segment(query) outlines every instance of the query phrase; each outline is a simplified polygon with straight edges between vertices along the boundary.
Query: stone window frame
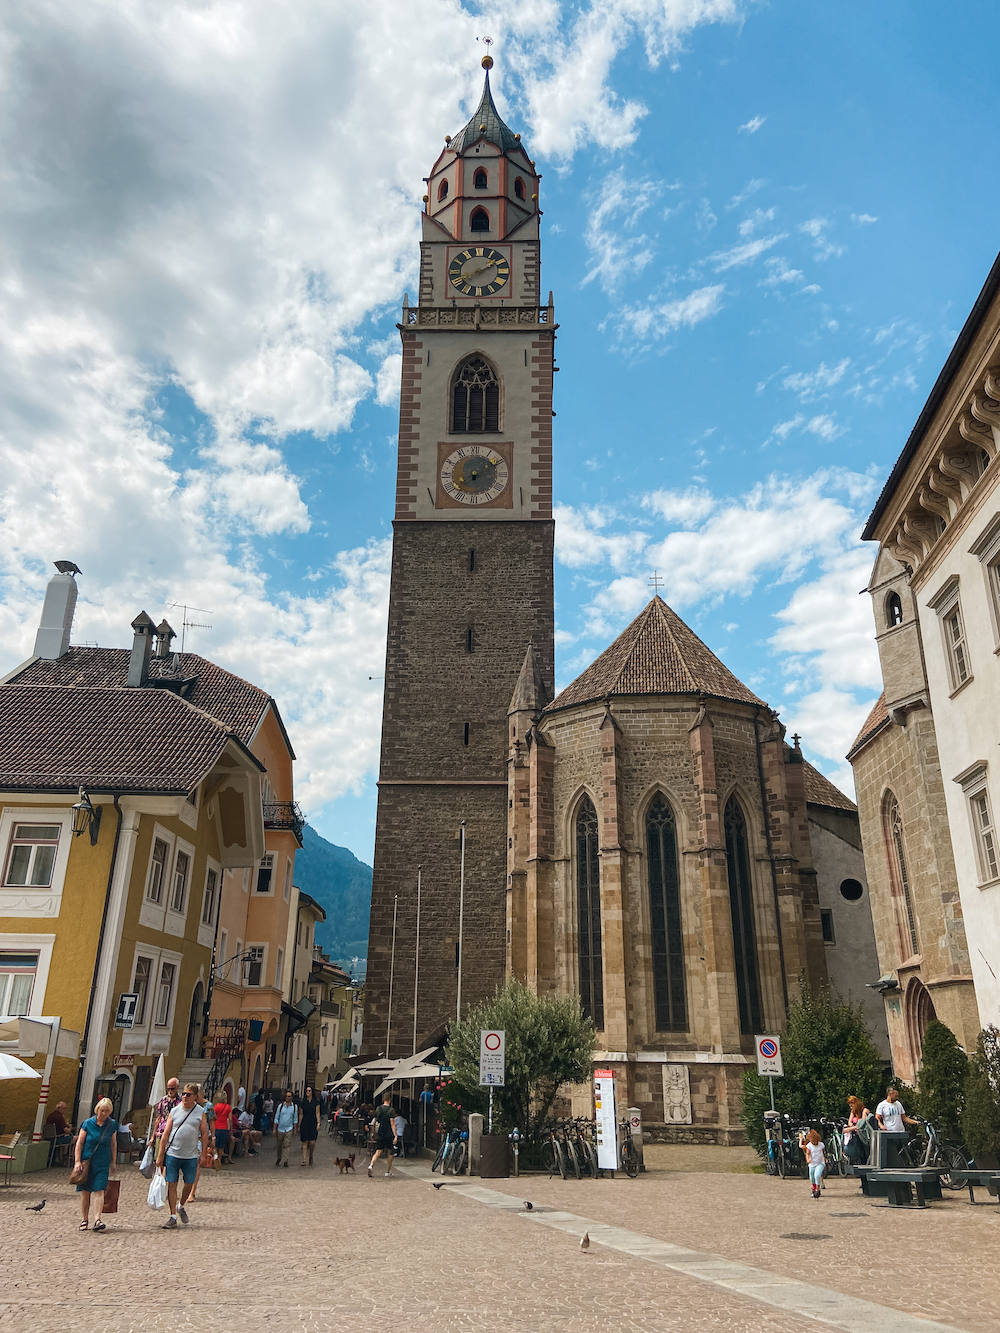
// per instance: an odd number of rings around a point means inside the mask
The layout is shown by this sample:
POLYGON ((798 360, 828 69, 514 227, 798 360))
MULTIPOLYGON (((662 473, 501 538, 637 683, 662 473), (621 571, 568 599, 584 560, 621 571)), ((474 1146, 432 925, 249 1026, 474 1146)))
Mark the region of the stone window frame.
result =
POLYGON ((901 597, 896 590, 892 589, 885 596, 883 602, 883 617, 886 630, 896 628, 903 624, 905 615, 901 597), (895 617, 898 610, 898 618, 895 617))
POLYGON ((993 807, 988 784, 988 761, 978 760, 953 779, 963 790, 975 854, 978 877, 978 888, 983 889, 993 887, 1000 883, 1000 841, 993 813, 993 807), (982 818, 984 811, 988 820, 984 823, 982 818))
POLYGON ((203 884, 202 900, 198 924, 198 943, 204 947, 212 948, 215 940, 215 933, 220 914, 223 879, 223 871, 220 863, 209 857, 206 861, 203 884), (216 874, 215 898, 211 921, 205 921, 205 913, 208 891, 208 882, 210 873, 216 874))
POLYGON ((650 1028, 651 1033, 690 1034, 693 1030, 693 1010, 691 1002, 689 969, 685 939, 685 905, 683 848, 685 844, 682 831, 683 814, 680 802, 674 798, 663 784, 656 784, 643 798, 637 810, 636 844, 642 849, 643 883, 642 908, 646 938, 649 943, 649 967, 648 971, 650 1028), (674 824, 678 903, 682 941, 682 972, 684 987, 685 1027, 660 1027, 658 1021, 652 952, 653 936, 652 899, 649 867, 647 823, 650 811, 657 798, 661 798, 671 811, 674 824))
POLYGON ((505 405, 505 386, 504 379, 494 356, 484 351, 476 349, 464 353, 455 363, 449 376, 448 387, 447 417, 449 428, 448 434, 461 437, 472 436, 477 443, 483 436, 496 437, 502 435, 504 427, 505 405), (466 409, 466 429, 458 429, 456 425, 455 392, 465 367, 475 360, 482 360, 491 371, 497 387, 497 424, 495 429, 485 429, 486 414, 485 397, 483 408, 484 429, 478 430, 468 429, 468 409, 466 409))
POLYGON ((61 829, 49 884, 45 886, 24 886, 6 885, 0 888, 0 916, 15 918, 56 917, 60 913, 70 851, 74 840, 72 832, 73 813, 68 807, 49 807, 40 805, 18 806, 5 807, 0 816, 0 854, 4 858, 0 870, 5 878, 14 828, 17 824, 59 825, 61 829))
MULTIPOLYGON (((761 923, 758 918, 758 903, 755 848, 753 825, 754 805, 748 801, 737 785, 719 803, 721 832, 725 842, 730 913, 732 920, 733 891, 726 825, 726 813, 731 802, 735 802, 743 816, 746 838, 747 874, 752 925, 754 933, 753 952, 757 1009, 755 1014, 749 991, 747 995, 747 1027, 743 1029, 743 1017, 739 1015, 740 1029, 745 1036, 766 1026, 764 983, 768 975, 762 964, 759 941, 761 923)), ((735 933, 734 929, 734 966, 738 967, 735 960, 735 933)))
POLYGON ((950 687, 949 697, 953 698, 975 680, 960 593, 960 577, 954 574, 928 602, 928 608, 937 614, 950 687), (966 673, 963 679, 962 673, 963 666, 966 673))
POLYGON ((590 1015, 598 1032, 605 1029, 604 927, 601 864, 601 821, 597 802, 587 789, 579 793, 573 803, 570 825, 571 866, 572 870, 571 882, 573 907, 574 943, 573 955, 575 962, 577 990, 583 1008, 584 984, 581 947, 580 914, 580 864, 578 852, 578 824, 586 804, 593 811, 596 824, 597 850, 597 914, 600 932, 597 954, 590 952, 591 964, 599 960, 601 992, 600 1003, 595 1005, 591 991, 590 1015))
MULTIPOLYGON (((21 934, 5 933, 2 938, 4 952, 37 955, 32 988, 25 1017, 40 1017, 47 1012, 45 1005, 47 984, 56 937, 55 933, 37 934, 21 934)), ((26 1056, 35 1052, 20 1052, 26 1056)))
POLYGON ((981 563, 987 592, 987 597, 994 637, 994 654, 1000 654, 1000 514, 996 514, 977 540, 969 549, 969 553, 977 558, 981 563))

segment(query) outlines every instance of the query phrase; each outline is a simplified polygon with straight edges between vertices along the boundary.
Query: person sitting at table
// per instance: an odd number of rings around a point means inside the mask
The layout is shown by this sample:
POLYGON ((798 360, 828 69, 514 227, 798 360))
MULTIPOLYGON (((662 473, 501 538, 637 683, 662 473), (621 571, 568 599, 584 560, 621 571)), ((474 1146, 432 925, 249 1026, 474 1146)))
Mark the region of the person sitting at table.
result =
POLYGON ((73 1139, 73 1127, 67 1123, 65 1116, 68 1105, 64 1102, 59 1102, 51 1113, 47 1116, 45 1124, 54 1126, 55 1134, 52 1140, 50 1164, 58 1149, 64 1157, 73 1139))

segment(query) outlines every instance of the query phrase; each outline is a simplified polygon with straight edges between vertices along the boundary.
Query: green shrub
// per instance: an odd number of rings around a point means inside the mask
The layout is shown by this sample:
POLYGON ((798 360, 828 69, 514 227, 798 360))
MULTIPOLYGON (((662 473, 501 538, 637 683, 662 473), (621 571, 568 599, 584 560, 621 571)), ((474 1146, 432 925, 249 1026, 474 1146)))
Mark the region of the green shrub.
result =
MULTIPOLYGON (((847 1117, 847 1095, 857 1095, 873 1110, 883 1086, 882 1060, 865 1022, 862 1005, 853 1006, 833 997, 827 987, 813 992, 803 987, 800 997, 790 1002, 786 1034, 782 1039, 784 1078, 774 1080, 776 1109, 804 1122, 825 1116, 847 1117)), ((751 1069, 744 1073, 742 1118, 749 1142, 764 1156, 763 1112, 771 1105, 768 1082, 751 1069)))
POLYGON ((464 1021, 450 1027, 447 1048, 448 1058, 455 1071, 446 1093, 452 1108, 487 1113, 489 1090, 478 1085, 481 1030, 492 1029, 505 1031, 506 1085, 494 1090, 494 1133, 508 1133, 516 1127, 531 1138, 549 1113, 561 1084, 590 1082, 596 1034, 593 1023, 582 1014, 577 996, 536 996, 515 979, 509 979, 491 1000, 469 1011, 464 1021))
POLYGON ((943 1023, 935 1019, 929 1023, 923 1035, 922 1046, 922 1061, 918 1079, 921 1109, 920 1114, 932 1122, 942 1137, 956 1141, 962 1138, 961 1120, 965 1095, 965 1083, 969 1070, 969 1061, 952 1031, 943 1023))
POLYGON ((990 1155, 1000 1158, 1000 1030, 991 1024, 980 1032, 975 1053, 970 1059, 964 1092, 965 1096, 962 1124, 965 1144, 975 1156, 990 1155))

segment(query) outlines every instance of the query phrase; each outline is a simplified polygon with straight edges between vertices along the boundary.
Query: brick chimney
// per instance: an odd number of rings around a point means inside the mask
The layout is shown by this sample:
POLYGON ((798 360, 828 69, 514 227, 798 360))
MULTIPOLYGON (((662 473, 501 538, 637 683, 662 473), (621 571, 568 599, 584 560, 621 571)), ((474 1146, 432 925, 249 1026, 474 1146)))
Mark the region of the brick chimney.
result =
POLYGON ((154 623, 145 611, 141 611, 132 624, 134 639, 131 652, 127 682, 128 687, 138 688, 146 686, 148 682, 153 633, 155 629, 154 623))
POLYGON ((37 631, 33 653, 35 657, 50 660, 61 658, 68 650, 78 590, 75 580, 75 574, 82 571, 71 561, 56 561, 57 574, 53 576, 47 586, 39 627, 37 631))

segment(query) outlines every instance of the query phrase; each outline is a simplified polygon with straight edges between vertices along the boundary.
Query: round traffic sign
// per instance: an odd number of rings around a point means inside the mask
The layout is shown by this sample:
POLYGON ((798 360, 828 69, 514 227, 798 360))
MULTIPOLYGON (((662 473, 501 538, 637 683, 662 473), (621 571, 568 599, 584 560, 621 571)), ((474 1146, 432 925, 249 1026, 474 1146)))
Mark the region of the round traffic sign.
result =
POLYGON ((501 1038, 499 1033, 495 1032, 488 1032, 484 1038, 484 1045, 487 1050, 491 1052, 495 1052, 499 1050, 501 1043, 501 1038))
POLYGON ((773 1059, 777 1054, 778 1047, 776 1042, 770 1038, 765 1038, 759 1043, 760 1054, 766 1059, 773 1059))

